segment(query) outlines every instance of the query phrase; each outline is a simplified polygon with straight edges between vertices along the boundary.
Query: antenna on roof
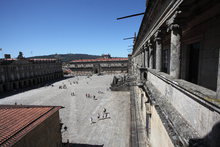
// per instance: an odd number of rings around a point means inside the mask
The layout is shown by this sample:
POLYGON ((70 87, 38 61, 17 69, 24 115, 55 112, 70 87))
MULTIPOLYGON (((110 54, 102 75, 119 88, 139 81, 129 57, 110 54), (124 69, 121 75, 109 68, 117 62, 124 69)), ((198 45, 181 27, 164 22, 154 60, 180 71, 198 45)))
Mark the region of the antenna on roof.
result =
POLYGON ((132 39, 136 40, 136 31, 134 34, 134 37, 125 38, 122 40, 127 40, 132 39))
POLYGON ((123 40, 127 40, 132 39, 135 37, 131 37, 127 38, 123 38, 123 40))
POLYGON ((117 18, 117 20, 123 19, 131 17, 139 16, 140 15, 144 15, 146 13, 137 13, 139 14, 135 14, 122 17, 117 18))
POLYGON ((0 50, 2 53, 2 59, 3 57, 3 51, 1 47, 0 50))

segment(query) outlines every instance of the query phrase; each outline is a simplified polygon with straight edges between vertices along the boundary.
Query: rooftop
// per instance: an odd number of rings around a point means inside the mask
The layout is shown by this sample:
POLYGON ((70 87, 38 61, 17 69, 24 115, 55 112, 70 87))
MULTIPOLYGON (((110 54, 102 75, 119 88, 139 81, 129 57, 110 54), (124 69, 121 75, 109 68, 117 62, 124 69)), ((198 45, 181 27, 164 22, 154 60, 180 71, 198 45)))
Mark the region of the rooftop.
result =
POLYGON ((14 144, 36 127, 42 122, 45 120, 57 111, 63 107, 60 106, 35 106, 31 105, 29 106, 25 106, 19 105, 21 106, 15 105, 0 105, 0 146, 11 146, 14 144))
POLYGON ((125 61, 129 59, 127 58, 99 58, 95 59, 88 59, 74 60, 70 62, 94 62, 107 61, 125 61))

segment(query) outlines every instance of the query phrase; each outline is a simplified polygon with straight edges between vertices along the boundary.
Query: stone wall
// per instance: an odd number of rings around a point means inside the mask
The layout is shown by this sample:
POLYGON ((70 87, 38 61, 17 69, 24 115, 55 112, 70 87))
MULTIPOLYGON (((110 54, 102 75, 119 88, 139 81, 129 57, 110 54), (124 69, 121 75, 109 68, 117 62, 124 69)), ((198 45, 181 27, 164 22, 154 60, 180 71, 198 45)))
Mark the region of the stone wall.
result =
POLYGON ((60 129, 60 125, 59 112, 57 112, 55 113, 31 131, 24 137, 18 142, 13 146, 15 147, 60 147, 62 146, 62 142, 60 129))
POLYGON ((135 86, 130 90, 133 90, 134 94, 135 108, 134 108, 136 111, 136 120, 138 123, 139 132, 138 133, 139 141, 139 145, 143 145, 145 141, 145 145, 147 146, 148 145, 154 147, 172 147, 174 146, 161 119, 157 112, 157 111, 154 106, 150 104, 149 98, 146 94, 146 91, 145 91, 141 88, 137 86, 135 86))
POLYGON ((74 75, 87 75, 100 73, 103 74, 108 74, 123 73, 127 73, 128 71, 128 61, 126 60, 124 61, 112 61, 88 62, 78 62, 80 63, 75 62, 71 63, 69 67, 74 75))
POLYGON ((3 92, 11 91, 24 88, 31 87, 31 86, 50 81, 62 78, 63 76, 62 66, 61 62, 55 59, 11 59, 9 60, 5 59, 1 59, 0 62, 0 93, 3 92))
MULTIPOLYGON (((201 136, 203 136, 210 132, 214 124, 216 124, 219 120, 220 122, 220 107, 213 105, 209 104, 198 96, 195 95, 183 88, 179 86, 179 84, 175 81, 171 79, 169 80, 172 82, 167 82, 163 79, 161 79, 165 77, 161 75, 161 78, 150 72, 147 73, 147 77, 148 81, 152 83, 152 85, 153 85, 158 88, 158 90, 167 100, 182 116, 201 136)), ((197 86, 199 85, 195 85, 193 86, 197 86)), ((209 91, 208 88, 207 91, 209 91)))
POLYGON ((174 147, 174 146, 161 120, 161 119, 158 114, 154 106, 152 106, 151 109, 151 114, 150 125, 151 123, 150 128, 151 128, 149 140, 150 140, 150 145, 153 147, 174 147))

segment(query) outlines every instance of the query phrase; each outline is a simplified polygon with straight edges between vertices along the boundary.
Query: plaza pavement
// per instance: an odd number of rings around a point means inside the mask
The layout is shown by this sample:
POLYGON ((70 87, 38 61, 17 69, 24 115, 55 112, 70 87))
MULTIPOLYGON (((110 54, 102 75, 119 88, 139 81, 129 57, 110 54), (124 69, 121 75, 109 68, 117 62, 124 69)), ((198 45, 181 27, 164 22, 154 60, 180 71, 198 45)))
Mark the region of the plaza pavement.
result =
POLYGON ((60 110, 60 115, 62 123, 64 123, 63 128, 66 126, 67 130, 62 129, 62 134, 63 142, 67 142, 68 139, 70 143, 77 143, 97 145, 104 145, 104 147, 129 147, 130 119, 130 96, 129 92, 113 92, 109 90, 110 84, 113 78, 113 75, 104 75, 100 76, 94 75, 90 77, 85 76, 81 76, 70 78, 53 83, 53 87, 52 85, 45 86, 7 97, 0 100, 0 104, 16 104, 14 103, 25 105, 60 105, 66 107, 60 110), (102 119, 103 109, 104 107, 109 114, 109 118, 99 120, 97 117, 98 113, 99 113, 102 119), (91 95, 91 96, 95 95, 96 100, 92 98, 87 98, 86 93, 91 95), (59 89, 59 86, 64 86, 62 85, 66 85, 67 89, 59 89), (90 120, 91 116, 95 123, 91 124, 90 120), (70 96, 73 91, 76 96, 70 96))

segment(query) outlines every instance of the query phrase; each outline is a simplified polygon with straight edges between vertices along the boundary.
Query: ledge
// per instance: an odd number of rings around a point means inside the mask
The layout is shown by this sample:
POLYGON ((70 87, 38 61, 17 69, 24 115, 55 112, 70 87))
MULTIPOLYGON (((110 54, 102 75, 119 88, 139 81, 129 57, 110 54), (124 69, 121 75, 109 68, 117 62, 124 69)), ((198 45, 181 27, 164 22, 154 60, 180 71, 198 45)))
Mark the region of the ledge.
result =
POLYGON ((197 138, 200 136, 199 135, 186 121, 177 111, 167 100, 167 99, 163 97, 161 93, 148 81, 145 84, 144 88, 152 103, 155 107, 159 116, 160 116, 162 122, 164 126, 168 133, 168 134, 174 145, 175 146, 186 146, 188 145, 188 141, 193 138, 197 138))
POLYGON ((169 84, 182 92, 187 95, 191 98, 199 103, 204 106, 215 111, 220 114, 220 100, 215 98, 216 94, 217 93, 213 91, 204 87, 197 85, 181 79, 175 79, 169 75, 165 73, 161 72, 158 72, 153 69, 144 68, 140 68, 141 72, 146 72, 146 71, 151 73, 165 82, 169 84))

